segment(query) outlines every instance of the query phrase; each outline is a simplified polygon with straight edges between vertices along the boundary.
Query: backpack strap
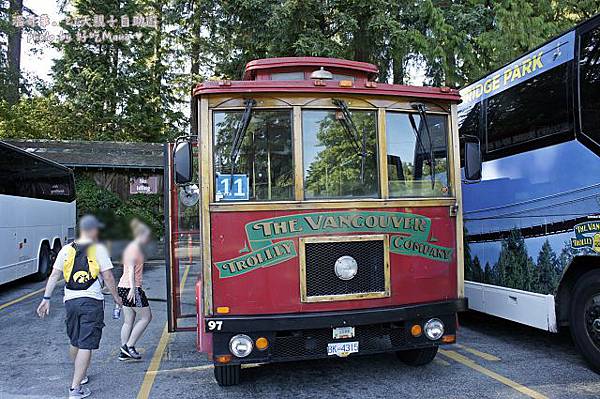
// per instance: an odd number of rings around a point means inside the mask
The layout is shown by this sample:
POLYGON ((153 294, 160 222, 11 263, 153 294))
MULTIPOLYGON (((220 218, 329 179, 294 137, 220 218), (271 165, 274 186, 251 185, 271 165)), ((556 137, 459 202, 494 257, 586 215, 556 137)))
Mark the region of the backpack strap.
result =
POLYGON ((94 243, 87 248, 87 254, 86 252, 88 262, 89 270, 90 273, 93 279, 97 278, 100 272, 100 266, 97 259, 96 252, 97 247, 94 243))
POLYGON ((67 282, 69 281, 73 269, 75 257, 77 252, 73 245, 69 245, 66 247, 67 255, 63 264, 63 273, 64 281, 67 282))

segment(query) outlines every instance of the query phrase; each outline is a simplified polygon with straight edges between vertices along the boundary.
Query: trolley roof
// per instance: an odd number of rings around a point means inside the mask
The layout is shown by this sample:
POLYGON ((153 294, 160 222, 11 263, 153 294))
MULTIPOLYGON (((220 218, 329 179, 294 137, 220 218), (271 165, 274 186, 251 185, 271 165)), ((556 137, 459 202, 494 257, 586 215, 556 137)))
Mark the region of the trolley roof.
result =
POLYGON ((323 93, 377 95, 438 100, 453 102, 460 102, 460 97, 458 91, 447 87, 432 87, 412 86, 374 82, 379 69, 373 64, 332 58, 314 57, 283 57, 281 58, 270 58, 251 61, 246 66, 243 80, 237 81, 224 80, 206 81, 197 85, 194 91, 194 95, 218 94, 283 92, 290 93, 323 93), (335 75, 342 76, 338 79, 324 80, 310 78, 310 73, 323 68, 335 75), (273 78, 279 74, 291 74, 295 73, 295 77, 303 77, 303 79, 288 80, 273 78))

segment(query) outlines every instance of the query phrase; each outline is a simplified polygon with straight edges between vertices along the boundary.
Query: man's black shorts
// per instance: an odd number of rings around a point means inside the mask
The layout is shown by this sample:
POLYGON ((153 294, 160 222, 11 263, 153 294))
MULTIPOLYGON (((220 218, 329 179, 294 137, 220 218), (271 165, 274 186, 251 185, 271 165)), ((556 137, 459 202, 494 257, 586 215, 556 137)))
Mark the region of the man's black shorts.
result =
POLYGON ((104 316, 103 301, 90 298, 76 298, 65 301, 66 315, 66 326, 71 345, 80 349, 90 349, 88 350, 98 349, 104 325, 104 316))

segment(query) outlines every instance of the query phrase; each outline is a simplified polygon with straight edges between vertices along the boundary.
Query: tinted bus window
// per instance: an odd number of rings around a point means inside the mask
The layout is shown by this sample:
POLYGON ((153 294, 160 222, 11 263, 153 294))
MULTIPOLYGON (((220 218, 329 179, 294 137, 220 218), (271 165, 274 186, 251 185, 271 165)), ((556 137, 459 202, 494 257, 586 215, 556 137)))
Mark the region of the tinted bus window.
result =
POLYGON ((565 63, 502 92, 492 97, 487 100, 487 153, 528 144, 535 146, 532 142, 554 135, 572 131, 573 126, 568 91, 568 63, 565 63))
POLYGON ((51 200, 65 202, 74 201, 75 193, 72 173, 68 170, 22 152, 0 144, 0 194, 51 200))
POLYGON ((580 58, 580 89, 581 111, 582 130, 587 136, 600 145, 600 29, 598 28, 581 35, 580 58))

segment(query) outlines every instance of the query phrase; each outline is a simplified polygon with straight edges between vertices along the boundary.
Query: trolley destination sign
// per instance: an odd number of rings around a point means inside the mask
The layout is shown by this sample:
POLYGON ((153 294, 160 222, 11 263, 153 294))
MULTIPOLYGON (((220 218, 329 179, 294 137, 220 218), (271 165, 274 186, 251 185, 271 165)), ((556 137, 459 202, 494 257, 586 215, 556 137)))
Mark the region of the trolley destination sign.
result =
POLYGON ((290 215, 251 222, 245 225, 246 234, 250 247, 249 252, 235 258, 215 263, 221 278, 237 276, 258 268, 276 265, 297 256, 295 244, 290 238, 334 234, 365 233, 390 235, 390 252, 401 255, 416 256, 446 262, 451 262, 452 249, 433 244, 428 240, 432 223, 430 218, 412 213, 377 211, 339 211, 290 215))

